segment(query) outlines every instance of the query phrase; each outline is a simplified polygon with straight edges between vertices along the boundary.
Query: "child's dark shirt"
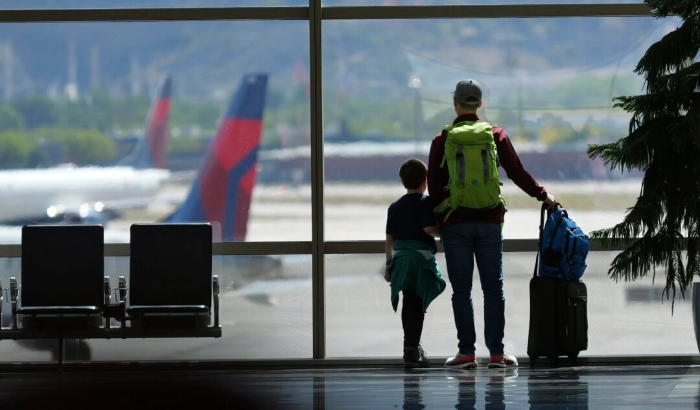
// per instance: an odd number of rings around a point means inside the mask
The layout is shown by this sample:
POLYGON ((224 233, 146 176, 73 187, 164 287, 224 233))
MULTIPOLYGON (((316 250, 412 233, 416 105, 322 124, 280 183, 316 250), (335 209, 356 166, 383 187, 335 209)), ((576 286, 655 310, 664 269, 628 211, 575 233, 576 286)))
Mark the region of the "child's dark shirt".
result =
POLYGON ((426 233, 423 228, 437 225, 433 210, 433 204, 429 197, 423 194, 417 193, 411 193, 403 196, 389 206, 386 227, 386 234, 392 235, 394 240, 418 240, 427 243, 436 254, 437 246, 434 238, 426 233))

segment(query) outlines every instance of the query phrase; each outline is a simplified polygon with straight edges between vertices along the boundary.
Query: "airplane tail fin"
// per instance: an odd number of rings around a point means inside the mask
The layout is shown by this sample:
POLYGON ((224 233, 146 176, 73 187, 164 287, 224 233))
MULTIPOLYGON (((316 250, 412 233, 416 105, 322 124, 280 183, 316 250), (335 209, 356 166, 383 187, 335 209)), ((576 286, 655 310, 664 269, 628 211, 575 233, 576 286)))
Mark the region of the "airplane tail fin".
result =
POLYGON ((171 76, 165 76, 161 81, 152 102, 146 119, 145 128, 145 138, 139 139, 131 154, 118 163, 118 165, 128 166, 132 166, 136 168, 166 168, 166 152, 168 137, 168 128, 167 124, 169 113, 172 88, 172 80, 171 76))
POLYGON ((165 219, 165 222, 210 222, 220 227, 221 239, 225 241, 245 241, 252 193, 256 177, 256 166, 263 125, 262 120, 268 80, 267 74, 255 73, 244 76, 221 122, 218 130, 201 164, 195 181, 186 199, 174 213, 165 219))

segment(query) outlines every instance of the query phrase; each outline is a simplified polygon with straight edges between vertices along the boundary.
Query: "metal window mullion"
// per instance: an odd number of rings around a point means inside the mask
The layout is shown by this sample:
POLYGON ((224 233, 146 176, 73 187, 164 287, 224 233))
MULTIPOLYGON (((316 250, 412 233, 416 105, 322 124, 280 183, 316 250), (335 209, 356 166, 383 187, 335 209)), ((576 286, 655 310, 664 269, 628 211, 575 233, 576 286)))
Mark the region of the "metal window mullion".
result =
POLYGON ((324 266, 325 259, 324 248, 324 174, 323 149, 322 80, 322 0, 309 0, 309 20, 311 104, 310 108, 311 148, 312 242, 312 291, 313 299, 312 303, 313 317, 313 359, 325 359, 326 351, 326 346, 324 266))
MULTIPOLYGON (((224 255, 308 255, 317 252, 321 256, 339 254, 376 254, 379 259, 384 253, 384 241, 377 240, 369 241, 324 241, 322 250, 318 248, 317 244, 307 241, 273 242, 228 242, 214 243, 212 253, 217 256, 224 255)), ((537 252, 538 239, 505 239, 504 244, 504 252, 537 252)), ((104 247, 104 256, 109 257, 128 257, 130 253, 130 245, 126 243, 106 243, 104 247)), ((622 251, 628 248, 635 240, 626 240, 608 248, 602 246, 599 242, 591 241, 589 245, 589 252, 622 251)), ((0 249, 0 258, 6 258, 21 257, 21 244, 1 244, 0 249)), ((438 251, 442 253, 442 245, 438 242, 438 251)), ((315 223, 312 221, 313 229, 317 229, 315 223)))
POLYGON ((116 9, 112 8, 96 9, 6 10, 0 10, 0 22, 20 23, 25 22, 127 22, 150 21, 203 21, 226 20, 304 20, 308 19, 308 9, 304 7, 223 7, 219 8, 139 8, 116 9))
MULTIPOLYGON (((326 241, 324 250, 326 254, 377 254, 377 263, 383 263, 384 245, 384 241, 375 240, 371 241, 326 241)), ((515 253, 519 252, 528 253, 537 253, 539 239, 505 239, 503 245, 503 251, 506 253, 515 253)), ((603 247, 602 244, 596 241, 590 241, 589 246, 589 252, 613 252, 622 251, 628 248, 635 240, 627 240, 615 244, 615 246, 603 247)), ((438 242, 438 253, 444 253, 442 243, 438 242)))
POLYGON ((315 12, 317 20, 407 19, 472 18, 537 18, 560 17, 617 17, 650 16, 650 9, 647 3, 596 4, 531 4, 475 5, 421 6, 349 6, 323 7, 314 0, 310 0, 310 7, 225 7, 185 8, 145 8, 61 9, 0 10, 0 22, 12 23, 31 22, 74 22, 185 21, 242 20, 311 20, 310 13, 315 12))
POLYGON ((438 6, 374 6, 352 7, 324 7, 323 12, 323 20, 405 19, 439 19, 462 18, 537 18, 560 17, 614 17, 637 16, 650 16, 650 9, 647 3, 625 3, 623 4, 527 4, 505 5, 460 5, 438 6))

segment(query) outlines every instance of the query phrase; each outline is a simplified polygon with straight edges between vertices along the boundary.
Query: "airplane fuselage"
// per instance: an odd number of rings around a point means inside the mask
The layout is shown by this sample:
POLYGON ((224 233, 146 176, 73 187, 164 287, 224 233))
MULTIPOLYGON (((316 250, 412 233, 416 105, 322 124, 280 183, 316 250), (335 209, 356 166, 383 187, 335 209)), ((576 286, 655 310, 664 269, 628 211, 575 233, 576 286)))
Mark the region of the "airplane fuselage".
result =
POLYGON ((47 169, 11 170, 0 171, 0 221, 8 221, 46 217, 69 212, 79 213, 86 210, 119 209, 141 204, 145 206, 148 200, 158 191, 169 176, 169 171, 160 169, 137 169, 130 167, 87 167, 61 166, 47 169))

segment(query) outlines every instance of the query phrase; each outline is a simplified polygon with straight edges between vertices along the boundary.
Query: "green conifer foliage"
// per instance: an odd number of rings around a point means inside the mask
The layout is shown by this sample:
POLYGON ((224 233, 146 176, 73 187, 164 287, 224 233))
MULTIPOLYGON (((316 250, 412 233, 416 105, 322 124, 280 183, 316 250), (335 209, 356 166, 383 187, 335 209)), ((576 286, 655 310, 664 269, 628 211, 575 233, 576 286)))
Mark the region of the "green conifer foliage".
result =
POLYGON ((683 298, 695 275, 700 275, 700 65, 696 60, 700 45, 700 0, 647 0, 653 16, 657 18, 676 16, 683 20, 683 24, 649 47, 634 71, 645 77, 645 95, 618 97, 614 99, 616 107, 621 107, 632 114, 628 135, 613 143, 589 146, 587 152, 591 160, 599 156, 611 170, 627 171, 637 169, 644 172, 640 194, 634 206, 628 209, 623 221, 613 227, 592 232, 590 236, 605 247, 623 244, 632 239, 632 243, 612 261, 608 273, 615 280, 633 281, 650 273, 655 276, 656 268, 666 268, 666 282, 663 294, 674 301, 678 290, 683 298))

